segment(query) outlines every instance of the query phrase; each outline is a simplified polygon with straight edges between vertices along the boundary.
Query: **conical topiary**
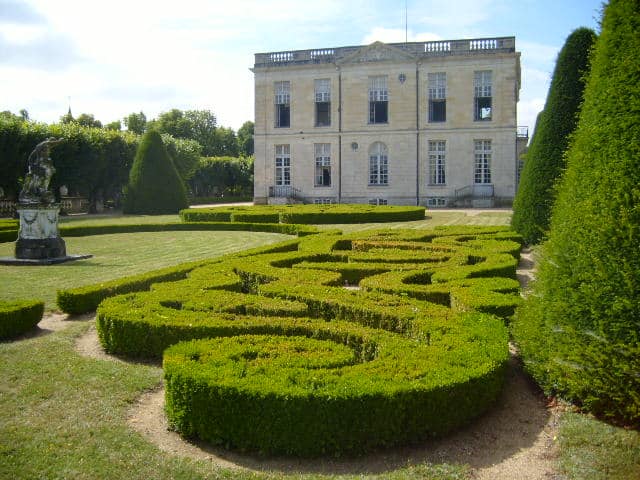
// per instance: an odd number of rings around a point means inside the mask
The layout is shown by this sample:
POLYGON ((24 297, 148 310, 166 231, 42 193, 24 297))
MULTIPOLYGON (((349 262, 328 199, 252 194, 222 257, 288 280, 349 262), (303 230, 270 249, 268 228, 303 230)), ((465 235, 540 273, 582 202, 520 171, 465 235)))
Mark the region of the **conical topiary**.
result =
POLYGON ((583 95, 585 74, 588 73, 589 54, 596 37, 592 30, 585 28, 579 28, 568 37, 558 56, 544 110, 539 116, 523 170, 517 194, 514 200, 512 223, 513 228, 524 237, 525 241, 530 244, 538 243, 544 236, 549 226, 549 220, 554 199, 554 186, 565 165, 564 155, 568 145, 570 134, 575 130, 578 120, 578 114, 583 95))
POLYGON ((519 309, 513 325, 513 334, 520 347, 525 366, 547 392, 559 394, 600 416, 621 421, 632 426, 640 426, 640 37, 640 2, 636 0, 611 0, 604 10, 601 34, 597 40, 591 70, 584 93, 584 103, 567 157, 567 168, 558 187, 558 196, 553 209, 548 240, 544 245, 537 280, 524 305, 519 309))
POLYGON ((123 203, 123 212, 138 214, 165 214, 176 213, 188 206, 185 187, 163 143, 161 136, 157 131, 151 130, 144 134, 139 144, 129 177, 129 182, 126 188, 123 203))

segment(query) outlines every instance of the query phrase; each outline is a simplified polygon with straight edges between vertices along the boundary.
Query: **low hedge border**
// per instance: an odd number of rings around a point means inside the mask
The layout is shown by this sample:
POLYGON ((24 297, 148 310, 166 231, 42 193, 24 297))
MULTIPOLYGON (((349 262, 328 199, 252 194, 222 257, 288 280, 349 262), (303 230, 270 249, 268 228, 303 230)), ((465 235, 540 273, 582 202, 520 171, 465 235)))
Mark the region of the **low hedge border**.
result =
POLYGON ((0 301, 0 340, 9 340, 25 333, 33 329, 41 321, 44 311, 44 302, 36 300, 26 300, 22 301, 0 301))
POLYGON ((356 204, 338 204, 336 205, 301 205, 210 208, 187 209, 180 211, 180 218, 186 222, 202 221, 257 222, 292 224, 335 224, 399 222, 425 220, 425 208, 417 206, 375 206, 356 204))
POLYGON ((151 291, 118 296, 104 300, 96 311, 100 340, 107 351, 134 357, 159 357, 164 353, 167 411, 171 426, 186 436, 244 450, 305 456, 358 453, 378 447, 404 443, 443 434, 468 422, 488 408, 500 392, 508 355, 508 334, 504 322, 494 314, 510 316, 516 288, 513 278, 514 246, 505 231, 470 229, 459 231, 376 233, 344 236, 319 234, 243 255, 236 254, 193 270, 181 281, 153 286, 151 291), (436 256, 433 262, 416 262, 417 242, 423 242, 423 254, 436 256), (359 291, 341 287, 346 272, 361 284, 359 291), (396 273, 395 287, 383 292, 381 278, 396 273), (384 239, 391 241, 394 262, 385 262, 384 239), (353 249, 361 241, 379 242, 369 250, 353 249), (403 249, 406 241, 415 245, 403 249))

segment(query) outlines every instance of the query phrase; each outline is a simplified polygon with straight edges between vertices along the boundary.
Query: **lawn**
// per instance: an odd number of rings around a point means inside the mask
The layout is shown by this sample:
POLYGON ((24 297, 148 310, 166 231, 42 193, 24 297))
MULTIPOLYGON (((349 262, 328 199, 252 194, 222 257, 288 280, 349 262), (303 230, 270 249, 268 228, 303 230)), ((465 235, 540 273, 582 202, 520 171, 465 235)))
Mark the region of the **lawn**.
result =
MULTIPOLYGON (((211 462, 187 459, 163 452, 129 427, 127 419, 131 406, 142 393, 159 385, 163 379, 161 366, 96 360, 79 356, 74 347, 76 339, 90 328, 92 321, 75 321, 67 329, 0 344, 0 479, 46 478, 51 479, 207 479, 274 480, 284 477, 281 473, 255 472, 220 468, 211 462)), ((161 232, 66 238, 69 253, 93 253, 93 259, 65 265, 44 267, 0 267, 0 298, 44 298, 49 309, 54 308, 55 289, 98 282, 191 260, 215 256, 288 238, 283 235, 241 232, 161 232)), ((557 466, 571 479, 604 479, 623 480, 640 477, 640 434, 613 427, 586 416, 566 412, 562 417, 559 438, 561 453, 557 466)), ((322 479, 415 480, 420 479, 467 480, 473 477, 467 464, 422 463, 379 474, 356 471, 330 475, 293 473, 286 478, 310 480, 322 479)), ((426 221, 391 224, 343 225, 334 227, 350 231, 375 228, 428 228, 438 225, 505 225, 509 223, 510 211, 494 211, 470 215, 462 211, 429 211, 426 221)), ((62 221, 81 224, 177 221, 177 216, 113 218, 67 217, 62 221)), ((0 256, 13 255, 13 243, 0 244, 0 256)), ((328 458, 325 470, 331 471, 332 460, 328 458)))

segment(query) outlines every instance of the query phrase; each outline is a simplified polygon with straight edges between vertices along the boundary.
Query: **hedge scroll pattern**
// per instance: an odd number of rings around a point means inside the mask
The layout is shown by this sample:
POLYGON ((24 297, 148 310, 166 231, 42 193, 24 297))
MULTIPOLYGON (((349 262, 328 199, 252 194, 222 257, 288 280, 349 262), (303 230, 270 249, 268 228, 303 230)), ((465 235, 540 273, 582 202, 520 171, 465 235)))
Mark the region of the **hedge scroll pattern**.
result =
POLYGON ((163 358, 166 390, 166 410, 171 426, 183 435, 242 450, 303 456, 358 453, 378 447, 405 443, 443 434, 466 423, 486 410, 500 393, 508 353, 506 320, 519 303, 518 284, 514 278, 521 238, 501 227, 423 231, 393 230, 354 235, 321 234, 290 241, 284 251, 230 257, 192 270, 184 280, 153 285, 150 291, 111 297, 101 303, 97 317, 99 338, 107 351, 125 356, 163 358))

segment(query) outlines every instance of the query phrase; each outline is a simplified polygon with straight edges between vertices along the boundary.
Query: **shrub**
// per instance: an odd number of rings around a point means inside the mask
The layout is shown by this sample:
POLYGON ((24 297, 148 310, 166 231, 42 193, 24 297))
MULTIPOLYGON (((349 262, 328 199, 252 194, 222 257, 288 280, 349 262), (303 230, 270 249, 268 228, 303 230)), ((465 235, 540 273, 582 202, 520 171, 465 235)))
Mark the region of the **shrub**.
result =
POLYGON ((638 321, 640 314, 640 171, 638 167, 640 128, 640 35, 640 4, 632 0, 613 0, 605 7, 601 34, 597 41, 578 126, 567 156, 567 170, 559 185, 557 201, 553 209, 549 239, 545 245, 534 290, 518 313, 513 332, 520 346, 526 367, 546 391, 576 402, 595 414, 640 426, 640 330, 638 321))
POLYGON ((506 328, 502 319, 476 310, 484 309, 507 317, 513 309, 515 281, 503 278, 472 278, 486 262, 488 270, 513 273, 501 265, 514 247, 506 238, 518 238, 504 229, 467 229, 424 232, 407 230, 343 236, 333 232, 289 241, 275 246, 228 256, 190 271, 184 280, 153 285, 150 291, 117 296, 104 300, 96 311, 100 341, 108 352, 143 358, 164 356, 167 410, 170 425, 184 435, 244 450, 306 456, 355 453, 443 434, 470 421, 489 407, 501 390, 508 353, 506 328), (404 294, 413 280, 417 289, 431 287, 424 296, 404 294), (344 289, 344 279, 360 282, 360 290, 344 289), (429 286, 431 271, 443 274, 440 283, 429 286), (384 290, 392 272, 398 272, 392 288, 384 290), (445 273, 468 267, 464 274, 445 273), (353 249, 375 241, 364 249, 353 249))
POLYGON ((570 135, 576 128, 580 106, 582 102, 585 78, 589 68, 589 54, 596 37, 592 30, 585 28, 579 28, 568 37, 558 56, 544 110, 539 117, 531 144, 528 151, 517 194, 514 200, 512 224, 515 230, 522 234, 527 242, 531 244, 538 243, 544 236, 549 226, 549 220, 555 195, 554 186, 565 165, 564 155, 568 145, 570 135))
POLYGON ((151 130, 143 136, 137 151, 131 171, 123 202, 123 213, 151 214, 175 213, 188 206, 185 186, 178 174, 158 132, 151 130))
POLYGON ((14 338, 33 329, 40 321, 44 312, 44 302, 36 300, 28 300, 24 301, 0 301, 0 340, 6 340, 14 338))

